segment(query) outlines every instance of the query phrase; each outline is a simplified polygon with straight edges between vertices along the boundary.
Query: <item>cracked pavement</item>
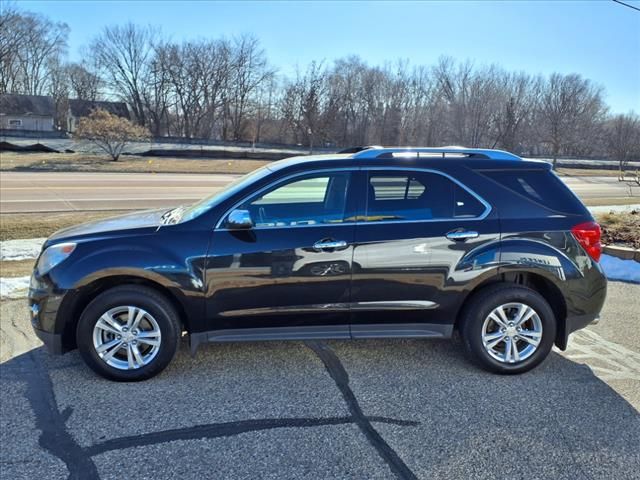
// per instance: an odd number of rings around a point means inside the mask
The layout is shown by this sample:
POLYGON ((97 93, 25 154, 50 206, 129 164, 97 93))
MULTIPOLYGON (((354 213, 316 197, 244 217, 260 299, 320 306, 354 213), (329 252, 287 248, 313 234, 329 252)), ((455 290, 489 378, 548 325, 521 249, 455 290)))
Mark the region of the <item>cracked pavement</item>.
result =
MULTIPOLYGON (((36 342, 5 354, 0 369, 0 477, 10 479, 52 478, 105 479, 127 477, 162 479, 177 478, 367 478, 538 478, 577 479, 640 478, 640 365, 638 317, 640 286, 612 282, 601 323, 573 336, 567 353, 554 352, 538 369, 520 376, 496 376, 474 368, 462 355, 460 341, 393 340, 236 343, 203 346, 192 360, 185 341, 171 366, 157 378, 137 384, 113 383, 97 377, 83 365, 76 351, 61 357, 49 356, 36 342)), ((1 305, 2 336, 10 336, 13 323, 30 335, 25 301, 8 301, 1 305)))

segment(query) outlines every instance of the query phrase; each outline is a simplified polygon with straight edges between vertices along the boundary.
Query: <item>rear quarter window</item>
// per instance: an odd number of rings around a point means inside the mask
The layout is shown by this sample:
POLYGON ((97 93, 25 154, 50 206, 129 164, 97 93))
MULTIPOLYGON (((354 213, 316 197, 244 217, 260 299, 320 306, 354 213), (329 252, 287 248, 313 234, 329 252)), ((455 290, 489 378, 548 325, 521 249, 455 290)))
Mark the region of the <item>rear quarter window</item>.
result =
POLYGON ((552 172, 548 170, 498 170, 494 171, 483 171, 482 174, 498 183, 509 190, 533 202, 555 211, 570 214, 584 214, 585 208, 580 201, 562 181, 552 172))

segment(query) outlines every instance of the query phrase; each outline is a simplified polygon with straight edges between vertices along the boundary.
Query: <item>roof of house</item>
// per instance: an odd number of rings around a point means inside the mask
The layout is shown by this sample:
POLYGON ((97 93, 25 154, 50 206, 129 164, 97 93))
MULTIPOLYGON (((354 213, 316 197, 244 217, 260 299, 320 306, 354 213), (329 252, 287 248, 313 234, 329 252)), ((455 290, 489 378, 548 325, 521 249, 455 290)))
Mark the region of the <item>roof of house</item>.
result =
POLYGON ((128 109, 126 104, 122 102, 96 101, 77 99, 69 99, 69 107, 73 116, 78 117, 83 117, 87 116, 95 109, 102 109, 107 111, 112 114, 129 119, 130 118, 128 109))
POLYGON ((0 94, 0 114, 11 115, 21 115, 54 116, 55 108, 53 98, 48 96, 23 95, 15 94, 0 94))

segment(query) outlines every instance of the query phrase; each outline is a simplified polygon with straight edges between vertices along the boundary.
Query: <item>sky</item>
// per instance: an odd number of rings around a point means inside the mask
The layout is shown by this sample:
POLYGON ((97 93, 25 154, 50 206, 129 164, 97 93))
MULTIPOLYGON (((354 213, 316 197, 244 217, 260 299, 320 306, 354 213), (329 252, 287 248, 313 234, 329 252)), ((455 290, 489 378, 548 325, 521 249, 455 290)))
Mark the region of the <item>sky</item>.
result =
MULTIPOLYGON (((580 74, 605 88, 607 102, 615 113, 640 110, 640 12, 610 0, 562 1, 426 1, 422 2, 386 1, 367 2, 363 1, 243 1, 231 2, 195 1, 17 0, 20 9, 42 13, 54 20, 67 23, 71 29, 69 41, 71 60, 81 60, 81 48, 106 26, 128 22, 160 27, 163 33, 175 40, 228 37, 249 32, 259 38, 271 63, 286 75, 294 74, 297 65, 302 69, 312 60, 327 62, 350 55, 358 55, 372 66, 399 59, 406 59, 413 65, 433 65, 443 54, 459 60, 472 60, 476 65, 498 64, 508 70, 547 74, 554 72, 580 74)), ((640 9, 640 0, 623 1, 640 9)))

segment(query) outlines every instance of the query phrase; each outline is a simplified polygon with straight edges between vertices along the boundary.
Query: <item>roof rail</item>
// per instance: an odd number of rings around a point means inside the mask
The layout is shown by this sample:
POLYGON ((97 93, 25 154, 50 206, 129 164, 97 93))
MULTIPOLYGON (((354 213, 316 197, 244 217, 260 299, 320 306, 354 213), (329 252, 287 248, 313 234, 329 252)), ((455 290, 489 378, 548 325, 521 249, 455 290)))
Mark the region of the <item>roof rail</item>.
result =
POLYGON ((388 148, 378 147, 374 147, 358 152, 353 155, 353 159, 368 159, 387 158, 394 155, 400 155, 415 156, 419 158, 421 153, 426 154, 442 154, 443 159, 448 154, 455 154, 486 159, 501 160, 521 160, 521 158, 511 153, 502 150, 484 149, 471 149, 463 147, 452 146, 434 148, 420 147, 394 147, 388 148))

